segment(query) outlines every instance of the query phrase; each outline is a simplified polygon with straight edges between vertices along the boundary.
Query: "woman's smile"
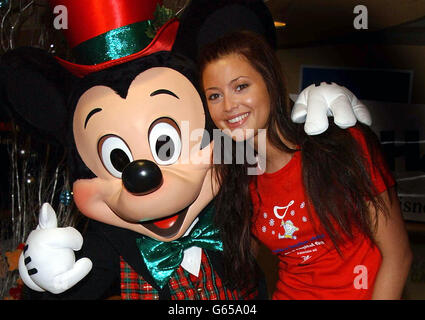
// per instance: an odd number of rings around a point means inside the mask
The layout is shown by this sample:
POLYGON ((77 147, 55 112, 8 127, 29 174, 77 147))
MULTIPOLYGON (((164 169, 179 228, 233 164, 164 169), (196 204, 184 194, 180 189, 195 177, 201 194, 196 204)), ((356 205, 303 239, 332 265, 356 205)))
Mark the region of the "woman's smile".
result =
POLYGON ((228 126, 230 129, 234 129, 238 127, 241 127, 247 120, 250 114, 249 112, 245 112, 247 113, 239 114, 237 115, 232 117, 232 118, 227 120, 228 124, 228 126))

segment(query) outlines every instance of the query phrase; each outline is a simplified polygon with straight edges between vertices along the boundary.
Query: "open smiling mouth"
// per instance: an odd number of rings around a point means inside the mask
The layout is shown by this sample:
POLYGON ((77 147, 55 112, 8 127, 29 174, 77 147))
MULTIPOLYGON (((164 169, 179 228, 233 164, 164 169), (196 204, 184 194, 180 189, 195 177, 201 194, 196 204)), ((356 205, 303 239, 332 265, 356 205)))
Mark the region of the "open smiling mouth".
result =
POLYGON ((144 227, 161 237, 170 238, 176 235, 180 229, 185 219, 187 212, 189 208, 192 204, 179 211, 171 216, 164 218, 153 220, 146 222, 141 223, 144 227))

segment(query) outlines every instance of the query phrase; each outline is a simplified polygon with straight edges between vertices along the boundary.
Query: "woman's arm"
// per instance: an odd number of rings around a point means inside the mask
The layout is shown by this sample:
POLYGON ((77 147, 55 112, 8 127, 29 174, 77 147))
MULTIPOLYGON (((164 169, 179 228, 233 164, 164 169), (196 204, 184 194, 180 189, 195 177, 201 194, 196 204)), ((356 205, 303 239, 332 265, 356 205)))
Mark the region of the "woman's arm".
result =
POLYGON ((382 263, 376 278, 372 299, 382 299, 386 300, 393 299, 400 299, 410 268, 412 260, 412 255, 407 234, 402 216, 398 197, 394 188, 390 188, 386 191, 379 195, 389 209, 386 217, 382 212, 378 212, 377 217, 377 227, 375 235, 375 241, 382 255, 382 263))

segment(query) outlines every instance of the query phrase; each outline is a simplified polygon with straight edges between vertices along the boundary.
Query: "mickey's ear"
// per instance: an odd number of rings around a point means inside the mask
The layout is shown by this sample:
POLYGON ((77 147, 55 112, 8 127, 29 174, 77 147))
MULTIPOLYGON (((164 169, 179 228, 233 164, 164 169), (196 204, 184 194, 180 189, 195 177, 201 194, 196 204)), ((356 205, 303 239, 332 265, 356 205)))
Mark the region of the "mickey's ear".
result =
POLYGON ((192 0, 180 18, 180 25, 173 51, 178 52, 196 61, 198 53, 203 46, 233 31, 246 30, 252 31, 263 35, 272 47, 276 49, 276 34, 272 16, 267 6, 263 0, 192 0))
POLYGON ((73 84, 76 79, 72 75, 57 63, 53 56, 43 50, 35 48, 25 47, 10 51, 3 55, 0 60, 0 86, 2 102, 9 109, 13 117, 19 118, 27 123, 33 128, 43 133, 60 138, 58 135, 67 123, 67 110, 66 103, 73 84))

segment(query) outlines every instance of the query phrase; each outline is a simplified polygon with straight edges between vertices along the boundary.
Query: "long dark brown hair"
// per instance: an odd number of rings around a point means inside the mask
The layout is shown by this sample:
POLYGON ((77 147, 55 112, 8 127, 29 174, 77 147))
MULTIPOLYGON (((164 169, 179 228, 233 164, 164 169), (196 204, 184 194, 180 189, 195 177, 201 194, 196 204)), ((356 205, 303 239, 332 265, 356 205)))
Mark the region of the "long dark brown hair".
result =
MULTIPOLYGON (((204 47, 199 58, 200 74, 208 64, 230 54, 236 54, 246 59, 256 71, 262 75, 268 89, 271 103, 270 114, 267 125, 267 139, 276 147, 285 152, 293 152, 298 151, 287 147, 280 137, 284 137, 288 142, 299 147, 301 151, 303 184, 306 191, 309 213, 313 207, 320 221, 315 232, 326 232, 340 253, 339 247, 344 237, 353 238, 354 230, 359 230, 373 241, 376 220, 370 213, 370 204, 376 210, 387 211, 382 200, 378 197, 370 176, 366 160, 360 147, 348 130, 343 130, 334 125, 331 119, 329 129, 321 135, 309 136, 304 132, 303 125, 293 123, 290 117, 291 109, 280 63, 274 51, 261 37, 249 32, 242 31, 230 34, 204 47)), ((248 163, 240 164, 233 160, 231 164, 214 164, 214 176, 221 186, 216 199, 216 224, 221 228, 224 248, 226 279, 238 287, 254 286, 257 280, 258 272, 251 246, 252 236, 251 231, 254 212, 249 189, 249 184, 256 181, 255 177, 247 174, 248 163)), ((380 149, 378 140, 372 131, 364 125, 356 125, 365 136, 372 160, 375 156, 375 152, 380 149)))

